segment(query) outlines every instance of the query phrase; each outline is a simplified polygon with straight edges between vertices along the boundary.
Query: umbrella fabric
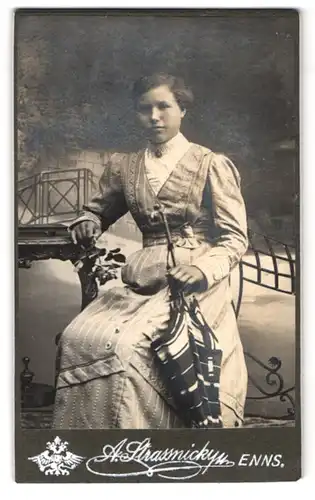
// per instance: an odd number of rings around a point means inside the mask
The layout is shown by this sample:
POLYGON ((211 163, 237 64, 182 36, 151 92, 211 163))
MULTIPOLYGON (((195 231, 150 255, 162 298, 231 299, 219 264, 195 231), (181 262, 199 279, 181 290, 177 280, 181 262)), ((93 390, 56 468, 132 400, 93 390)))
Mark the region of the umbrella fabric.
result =
POLYGON ((188 303, 182 293, 171 301, 171 313, 169 326, 162 336, 152 342, 152 347, 160 363, 161 371, 179 413, 189 427, 222 427, 222 423, 219 396, 219 386, 222 355, 222 351, 216 348, 217 339, 202 315, 198 301, 194 296, 188 303))

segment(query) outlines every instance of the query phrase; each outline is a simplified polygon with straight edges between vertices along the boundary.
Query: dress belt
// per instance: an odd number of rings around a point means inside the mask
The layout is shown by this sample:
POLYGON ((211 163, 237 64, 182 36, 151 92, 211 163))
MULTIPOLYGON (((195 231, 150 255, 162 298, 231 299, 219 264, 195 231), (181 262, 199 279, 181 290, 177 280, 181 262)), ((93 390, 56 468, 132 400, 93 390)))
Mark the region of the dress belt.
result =
MULTIPOLYGON (((167 244, 167 240, 166 236, 164 232, 158 232, 154 233, 143 233, 143 247, 162 245, 167 244)), ((213 238, 209 233, 209 227, 206 228, 202 227, 193 227, 193 238, 201 242, 213 242, 213 238)), ((179 245, 179 246, 183 246, 180 243, 181 242, 186 239, 190 240, 190 235, 185 234, 182 230, 175 230, 171 230, 171 237, 174 244, 179 243, 179 245)))

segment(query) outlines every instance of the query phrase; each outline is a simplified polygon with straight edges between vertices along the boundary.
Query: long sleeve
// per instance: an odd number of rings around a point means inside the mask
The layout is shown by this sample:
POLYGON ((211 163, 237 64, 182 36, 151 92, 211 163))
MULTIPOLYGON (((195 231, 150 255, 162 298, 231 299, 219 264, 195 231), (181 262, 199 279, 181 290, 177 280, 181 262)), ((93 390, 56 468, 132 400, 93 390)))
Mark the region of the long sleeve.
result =
POLYGON ((103 173, 100 178, 98 188, 93 194, 89 202, 85 205, 83 205, 81 214, 71 225, 71 227, 82 221, 91 220, 99 224, 101 231, 104 232, 112 224, 128 212, 128 207, 125 198, 122 185, 120 172, 121 162, 125 157, 125 155, 115 155, 105 164, 103 173))
POLYGON ((246 252, 248 244, 247 233, 247 225, 245 205, 241 192, 240 183, 240 176, 234 164, 225 155, 215 154, 208 171, 208 186, 210 193, 212 215, 216 236, 213 247, 195 260, 193 263, 202 271, 206 278, 209 286, 225 278, 246 252))

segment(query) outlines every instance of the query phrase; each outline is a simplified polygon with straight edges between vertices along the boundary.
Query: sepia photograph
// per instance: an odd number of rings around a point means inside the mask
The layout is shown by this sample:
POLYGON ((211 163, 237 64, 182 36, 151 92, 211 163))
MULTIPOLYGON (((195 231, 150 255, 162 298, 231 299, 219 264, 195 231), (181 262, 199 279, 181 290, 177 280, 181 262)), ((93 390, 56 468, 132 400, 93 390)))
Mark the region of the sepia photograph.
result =
POLYGON ((186 450, 189 433, 198 436, 198 447, 230 431, 231 443, 245 430, 252 441, 259 431, 279 436, 278 451, 245 453, 218 461, 211 467, 256 468, 256 474, 286 473, 296 480, 299 473, 299 383, 299 13, 294 10, 127 10, 21 9, 15 15, 15 197, 16 219, 16 313, 15 362, 16 433, 27 440, 34 430, 41 431, 43 445, 36 448, 32 437, 27 466, 33 473, 52 476, 78 474, 86 457, 86 473, 101 477, 149 477, 147 462, 154 480, 193 478, 207 480, 210 451, 207 466, 195 464, 205 455, 186 450), (80 450, 80 437, 69 437, 72 431, 102 431, 107 441, 115 444, 101 456, 110 469, 100 471, 95 451, 80 450), (133 460, 142 471, 126 471, 122 452, 131 453, 128 430, 140 431, 133 460), (150 449, 151 430, 185 431, 185 440, 164 437, 150 449), (286 466, 281 448, 293 433, 290 465, 286 466), (119 472, 114 470, 114 461, 121 460, 119 472), (183 464, 194 471, 185 476, 183 464), (73 442, 78 451, 69 453, 73 442))

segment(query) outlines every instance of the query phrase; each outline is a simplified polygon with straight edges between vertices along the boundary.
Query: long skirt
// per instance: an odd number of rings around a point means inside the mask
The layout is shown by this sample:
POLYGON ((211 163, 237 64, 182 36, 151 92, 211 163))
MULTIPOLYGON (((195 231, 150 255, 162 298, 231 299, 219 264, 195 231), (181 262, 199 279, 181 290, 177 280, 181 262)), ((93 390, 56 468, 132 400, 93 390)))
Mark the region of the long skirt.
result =
MULTIPOLYGON (((128 286, 118 286, 108 290, 100 297, 94 301, 70 323, 61 336, 58 348, 56 394, 53 427, 61 429, 103 429, 108 428, 165 429, 186 427, 183 420, 172 403, 172 399, 162 379, 151 345, 152 340, 166 327, 169 319, 169 293, 167 287, 152 296, 145 296, 135 292, 128 286)), ((241 427, 247 387, 247 372, 227 277, 207 291, 196 295, 205 318, 214 331, 219 340, 218 348, 222 348, 223 354, 220 384, 220 398, 223 427, 241 427)))

